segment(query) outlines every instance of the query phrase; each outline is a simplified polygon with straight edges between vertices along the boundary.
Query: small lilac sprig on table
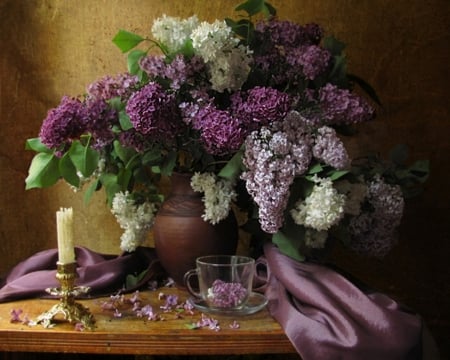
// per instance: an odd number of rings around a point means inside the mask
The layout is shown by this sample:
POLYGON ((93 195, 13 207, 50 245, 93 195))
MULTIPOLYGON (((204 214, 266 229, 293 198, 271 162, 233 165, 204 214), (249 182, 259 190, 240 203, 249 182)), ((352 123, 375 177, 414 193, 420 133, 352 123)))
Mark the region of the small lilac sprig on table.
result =
POLYGON ((210 302, 213 307, 224 308, 233 308, 241 306, 245 300, 248 296, 248 292, 246 288, 240 283, 236 282, 226 282, 222 280, 218 279, 213 282, 212 286, 208 290, 208 302, 210 302))

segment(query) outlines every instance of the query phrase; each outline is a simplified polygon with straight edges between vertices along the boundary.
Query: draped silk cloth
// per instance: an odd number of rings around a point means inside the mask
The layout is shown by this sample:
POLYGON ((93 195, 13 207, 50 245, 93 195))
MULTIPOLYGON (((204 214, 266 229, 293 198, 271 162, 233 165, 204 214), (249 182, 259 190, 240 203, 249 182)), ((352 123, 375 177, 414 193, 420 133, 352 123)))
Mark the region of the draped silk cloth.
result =
POLYGON ((305 262, 298 262, 280 253, 274 245, 268 243, 265 248, 265 259, 259 259, 267 264, 266 274, 262 273, 262 277, 268 280, 263 288, 269 301, 268 306, 270 313, 281 325, 294 346, 303 359, 381 360, 422 359, 421 341, 422 331, 421 319, 384 294, 371 291, 363 291, 341 274, 323 265, 305 262))
MULTIPOLYGON (((421 359, 421 321, 418 316, 403 309, 400 305, 384 294, 364 291, 339 273, 325 266, 305 262, 301 263, 281 254, 275 246, 268 244, 265 248, 265 255, 257 260, 257 274, 255 278, 255 291, 264 292, 268 299, 268 308, 270 313, 280 324, 303 360, 332 360, 336 359, 357 360, 421 359)), ((106 256, 78 246, 76 251, 78 278, 77 285, 89 286, 91 290, 89 296, 101 296, 134 290, 147 286, 148 282, 164 275, 153 248, 138 248, 136 252, 115 256, 106 256), (147 269, 146 276, 132 288, 124 289, 125 278, 127 274, 138 274, 147 269)), ((56 274, 57 249, 39 252, 14 267, 0 282, 0 303, 17 299, 46 296, 45 288, 58 286, 56 274)))
MULTIPOLYGON (((151 280, 161 276, 162 270, 157 259, 154 249, 140 247, 134 252, 117 256, 100 254, 83 247, 75 247, 78 278, 75 285, 90 287, 89 297, 107 296, 119 292, 130 292, 140 288, 151 280), (139 274, 148 269, 147 273, 138 284, 125 290, 126 276, 139 274)), ((45 289, 59 286, 56 276, 56 263, 58 259, 58 249, 49 249, 35 254, 15 266, 4 278, 0 279, 0 302, 12 301, 19 299, 35 297, 44 297, 48 295, 45 289)))

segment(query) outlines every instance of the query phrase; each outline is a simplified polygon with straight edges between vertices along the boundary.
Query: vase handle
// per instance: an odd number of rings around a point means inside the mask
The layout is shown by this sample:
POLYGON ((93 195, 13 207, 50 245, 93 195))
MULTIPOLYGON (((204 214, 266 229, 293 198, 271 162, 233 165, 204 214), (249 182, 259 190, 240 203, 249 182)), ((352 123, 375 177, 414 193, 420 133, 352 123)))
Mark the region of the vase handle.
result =
POLYGON ((202 295, 198 292, 194 290, 191 284, 191 278, 192 276, 196 276, 198 279, 198 273, 197 269, 191 269, 184 274, 184 283, 189 293, 193 296, 197 298, 202 299, 202 295))

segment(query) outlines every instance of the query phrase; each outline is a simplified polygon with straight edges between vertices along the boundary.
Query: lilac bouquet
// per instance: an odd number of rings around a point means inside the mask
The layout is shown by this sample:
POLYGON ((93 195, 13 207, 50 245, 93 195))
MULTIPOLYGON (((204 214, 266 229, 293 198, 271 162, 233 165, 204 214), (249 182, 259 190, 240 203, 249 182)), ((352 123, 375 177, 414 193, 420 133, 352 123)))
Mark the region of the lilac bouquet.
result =
MULTIPOLYGON (((205 212, 204 219, 214 224, 226 217, 233 203, 247 214, 247 229, 259 239, 268 236, 285 253, 299 260, 304 259, 305 250, 323 247, 329 237, 339 238, 357 251, 383 255, 394 245, 394 234, 402 216, 404 198, 399 184, 424 179, 427 164, 417 163, 399 172, 392 167, 384 167, 374 158, 352 163, 343 141, 354 125, 372 121, 375 113, 373 105, 378 101, 372 89, 361 79, 346 72, 344 44, 331 37, 325 37, 323 29, 316 24, 301 25, 277 19, 274 7, 264 0, 248 0, 235 9, 245 14, 238 20, 217 20, 212 23, 201 21, 195 16, 186 19, 164 16, 155 20, 149 39, 121 29, 112 41, 128 56, 128 72, 114 76, 106 76, 90 84, 82 97, 63 97, 60 104, 49 112, 41 127, 39 137, 27 140, 27 148, 37 152, 31 164, 26 182, 26 189, 51 186, 61 178, 77 189, 86 186, 86 199, 102 187, 106 192, 108 203, 124 231, 121 244, 122 250, 133 251, 150 229, 162 200, 160 181, 175 172, 193 173, 191 184, 194 190, 204 193, 205 212), (353 92, 355 85, 366 91, 369 100, 353 92)), ((403 165, 404 158, 397 156, 397 165, 403 165)))

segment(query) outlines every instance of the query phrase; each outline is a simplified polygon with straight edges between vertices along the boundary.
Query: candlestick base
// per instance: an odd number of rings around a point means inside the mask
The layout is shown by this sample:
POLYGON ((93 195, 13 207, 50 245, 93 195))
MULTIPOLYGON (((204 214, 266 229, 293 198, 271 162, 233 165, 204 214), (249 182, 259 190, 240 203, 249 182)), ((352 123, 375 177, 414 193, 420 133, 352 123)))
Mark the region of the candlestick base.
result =
POLYGON ((89 287, 74 286, 75 280, 77 278, 76 267, 76 263, 65 264, 57 263, 57 270, 56 277, 61 284, 61 288, 49 288, 45 290, 52 295, 59 296, 60 298, 60 302, 47 311, 38 316, 35 323, 40 323, 45 327, 50 327, 53 323, 54 318, 58 315, 62 315, 63 319, 71 323, 81 323, 86 329, 94 329, 95 320, 89 309, 79 303, 75 302, 75 297, 89 291, 89 287))

